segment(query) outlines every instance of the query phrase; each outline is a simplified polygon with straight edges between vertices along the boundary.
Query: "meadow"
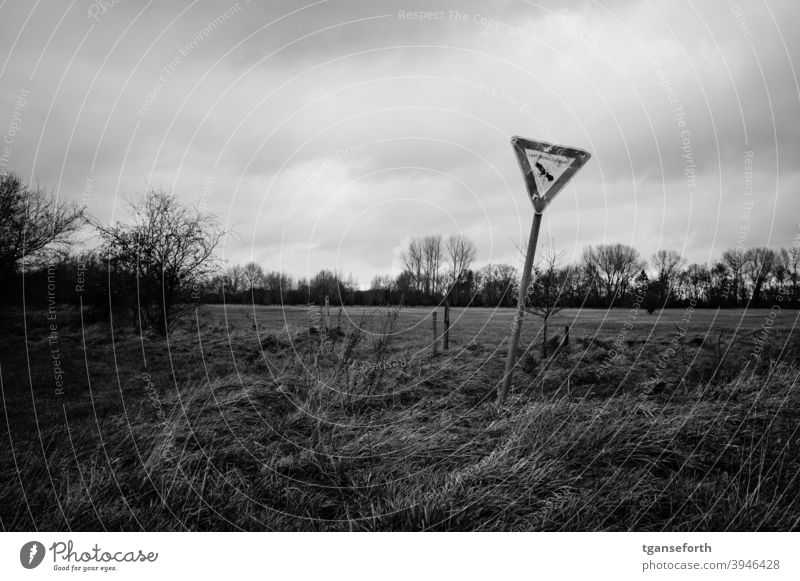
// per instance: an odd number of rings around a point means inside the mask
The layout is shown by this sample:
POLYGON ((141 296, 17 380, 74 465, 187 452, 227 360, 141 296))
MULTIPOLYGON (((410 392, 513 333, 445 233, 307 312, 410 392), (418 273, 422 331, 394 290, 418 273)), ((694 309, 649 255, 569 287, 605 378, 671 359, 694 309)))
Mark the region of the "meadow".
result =
POLYGON ((166 339, 86 317, 86 313, 63 305, 50 320, 44 311, 5 310, 0 346, 1 430, 8 442, 0 456, 4 485, 0 498, 0 524, 4 530, 403 530, 593 531, 598 530, 797 530, 800 526, 800 457, 797 311, 773 309, 636 311, 568 309, 551 318, 547 357, 541 353, 541 320, 526 316, 512 392, 502 409, 496 407, 495 389, 503 374, 513 310, 452 309, 451 349, 432 355, 432 308, 331 308, 330 330, 320 328, 317 308, 203 305, 166 339))

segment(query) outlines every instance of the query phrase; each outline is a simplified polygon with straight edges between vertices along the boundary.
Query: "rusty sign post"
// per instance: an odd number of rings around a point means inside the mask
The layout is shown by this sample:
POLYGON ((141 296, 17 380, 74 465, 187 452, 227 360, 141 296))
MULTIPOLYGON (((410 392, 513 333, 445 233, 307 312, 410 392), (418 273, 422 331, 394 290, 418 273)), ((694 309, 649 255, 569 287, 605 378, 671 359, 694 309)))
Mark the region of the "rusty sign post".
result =
POLYGON ((522 171, 526 187, 535 211, 520 285, 517 307, 515 312, 510 343, 503 377, 498 392, 498 407, 502 406, 509 391, 514 368, 516 363, 516 353, 521 333, 522 322, 527 305, 533 263, 543 212, 559 191, 590 158, 590 154, 582 150, 536 141, 515 136, 510 139, 522 171))

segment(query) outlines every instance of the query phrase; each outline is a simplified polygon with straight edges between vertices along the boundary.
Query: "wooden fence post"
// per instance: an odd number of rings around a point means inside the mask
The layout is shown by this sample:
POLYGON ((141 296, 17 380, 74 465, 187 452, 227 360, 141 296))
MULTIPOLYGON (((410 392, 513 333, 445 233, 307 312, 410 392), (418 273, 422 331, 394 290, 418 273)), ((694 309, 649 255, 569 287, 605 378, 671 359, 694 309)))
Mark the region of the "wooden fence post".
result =
POLYGON ((433 354, 435 357, 438 353, 438 331, 437 316, 437 312, 434 310, 432 319, 433 331, 433 354))
POLYGON ((450 319, 450 304, 449 293, 445 302, 444 313, 444 329, 443 350, 449 350, 449 341, 450 319))

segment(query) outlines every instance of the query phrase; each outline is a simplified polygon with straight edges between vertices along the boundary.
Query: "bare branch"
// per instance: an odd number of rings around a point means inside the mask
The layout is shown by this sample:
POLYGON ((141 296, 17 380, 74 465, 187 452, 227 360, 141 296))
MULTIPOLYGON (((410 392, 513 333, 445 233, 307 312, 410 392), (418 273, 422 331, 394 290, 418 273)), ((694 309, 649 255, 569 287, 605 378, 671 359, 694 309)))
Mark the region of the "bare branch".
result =
POLYGON ((23 263, 42 259, 51 253, 65 250, 69 246, 71 237, 84 224, 82 208, 73 203, 61 201, 41 188, 27 186, 14 174, 2 174, 0 178, 0 267, 6 276, 10 275, 23 263))

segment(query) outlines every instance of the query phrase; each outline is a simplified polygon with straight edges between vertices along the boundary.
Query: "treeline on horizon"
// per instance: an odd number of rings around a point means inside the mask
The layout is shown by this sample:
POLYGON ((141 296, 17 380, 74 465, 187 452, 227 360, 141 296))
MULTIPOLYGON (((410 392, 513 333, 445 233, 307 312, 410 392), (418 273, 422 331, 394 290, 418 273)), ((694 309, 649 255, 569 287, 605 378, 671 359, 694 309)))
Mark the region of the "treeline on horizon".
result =
MULTIPOLYGON (((600 244, 585 247, 580 262, 561 266, 545 260, 534 266, 534 277, 530 294, 533 304, 545 298, 563 308, 594 308, 627 307, 641 301, 648 310, 686 306, 716 308, 766 307, 777 304, 787 308, 800 308, 800 255, 796 247, 779 249, 759 248, 726 250, 713 265, 689 264, 675 251, 660 250, 646 263, 633 247, 621 244, 600 244)), ((519 291, 519 271, 514 266, 500 263, 465 269, 457 277, 447 268, 421 269, 419 274, 407 269, 397 276, 380 275, 373 278, 368 289, 360 289, 355 277, 324 269, 309 278, 296 277, 250 262, 244 265, 232 265, 182 291, 179 302, 200 304, 323 305, 327 298, 332 306, 379 306, 383 305, 432 306, 443 303, 448 292, 450 305, 461 307, 515 307, 519 291)), ((106 304, 127 309, 136 299, 136 279, 116 270, 95 251, 75 254, 62 254, 53 262, 16 275, 16 289, 23 290, 29 304, 40 304, 53 293, 57 302, 105 308, 106 304)), ((427 238, 441 241, 441 236, 435 235, 427 238)))
MULTIPOLYGON (((355 277, 324 268, 309 278, 296 277, 255 263, 223 265, 215 254, 226 233, 215 216, 185 204, 171 192, 149 190, 137 201, 129 203, 127 220, 106 224, 87 215, 83 207, 58 199, 40 187, 29 187, 15 174, 0 174, 0 304, 47 308, 60 303, 83 305, 99 318, 119 314, 138 324, 151 326, 165 334, 192 304, 321 305, 328 300, 332 306, 434 306, 446 301, 457 307, 514 307, 518 300, 520 272, 511 264, 476 265, 477 245, 465 236, 433 234, 412 239, 402 254, 402 271, 398 276, 375 275, 367 289, 361 289, 355 277), (85 228, 95 231, 101 242, 94 250, 78 250, 72 235, 85 228)), ((578 262, 562 265, 562 254, 548 244, 538 251, 527 299, 531 308, 610 308, 640 304, 649 311, 685 306, 718 308, 800 306, 800 235, 789 248, 735 248, 724 251, 716 263, 690 265, 678 252, 661 248, 648 261, 632 246, 615 243, 586 246, 578 262)))

